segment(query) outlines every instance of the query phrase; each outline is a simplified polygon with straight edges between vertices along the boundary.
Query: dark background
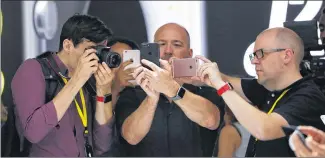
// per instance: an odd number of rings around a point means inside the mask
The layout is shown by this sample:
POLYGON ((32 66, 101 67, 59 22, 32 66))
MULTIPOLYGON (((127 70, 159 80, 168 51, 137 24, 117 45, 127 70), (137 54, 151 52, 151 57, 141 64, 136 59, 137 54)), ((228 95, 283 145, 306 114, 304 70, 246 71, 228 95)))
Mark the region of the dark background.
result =
MULTIPOLYGON (((245 77, 250 77, 245 71, 243 65, 243 57, 246 50, 249 45, 254 42, 255 38, 260 32, 269 27, 270 16, 272 1, 206 1, 206 17, 207 47, 208 57, 212 60, 217 62, 223 73, 245 77)), ((1 70, 5 76, 5 81, 4 92, 1 97, 2 104, 9 106, 13 105, 10 88, 11 80, 15 72, 24 59, 23 54, 23 38, 22 29, 25 25, 22 21, 22 8, 21 1, 2 1, 1 6, 3 14, 3 29, 1 39, 1 70)), ((135 1, 92 1, 89 6, 88 14, 100 17, 113 31, 116 35, 129 37, 139 43, 143 42, 148 40, 143 14, 139 2, 135 1)), ((57 1, 59 20, 58 30, 53 40, 47 41, 49 50, 53 51, 57 51, 60 31, 65 20, 76 12, 81 12, 81 9, 85 2, 81 1, 74 1, 66 5, 61 1, 57 1), (81 7, 75 7, 78 3, 81 7)), ((292 21, 299 14, 305 5, 289 5, 287 13, 287 21, 292 21)), ((314 19, 318 19, 320 15, 318 13, 314 19)))
MULTIPOLYGON (((207 49, 209 58, 217 62, 222 72, 233 75, 248 77, 248 75, 245 71, 243 65, 243 56, 248 46, 254 41, 256 36, 263 30, 268 28, 269 24, 272 1, 206 1, 206 8, 207 49)), ((23 53, 22 30, 23 26, 21 12, 21 1, 2 1, 3 22, 3 30, 1 40, 1 69, 5 76, 5 81, 4 92, 2 96, 3 102, 6 106, 12 105, 10 86, 11 80, 15 72, 23 60, 23 53)), ((129 37, 139 43, 148 40, 144 19, 139 2, 135 1, 95 1, 90 3, 88 13, 100 17, 113 31, 116 35, 129 37)), ((77 6, 71 10, 68 5, 63 5, 58 0, 59 22, 58 30, 54 39, 47 41, 49 50, 56 51, 58 46, 60 30, 65 20, 75 12, 82 12, 77 6), (64 14, 65 12, 71 14, 64 14)), ((292 21, 304 7, 304 5, 288 5, 287 20, 292 21)), ((78 3, 85 3, 83 2, 73 1, 69 5, 74 6, 78 3)), ((315 18, 319 19, 319 13, 315 18)))

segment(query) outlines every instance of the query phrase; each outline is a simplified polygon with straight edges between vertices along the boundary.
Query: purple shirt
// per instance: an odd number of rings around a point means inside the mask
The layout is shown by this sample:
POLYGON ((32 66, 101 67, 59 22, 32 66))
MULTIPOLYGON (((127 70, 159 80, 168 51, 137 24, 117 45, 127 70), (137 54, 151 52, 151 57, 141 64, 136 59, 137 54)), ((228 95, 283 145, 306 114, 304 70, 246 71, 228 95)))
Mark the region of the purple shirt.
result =
MULTIPOLYGON (((45 79, 43 75, 41 65, 34 59, 27 59, 18 69, 12 81, 12 85, 11 85, 14 102, 16 106, 16 110, 17 130, 33 144, 30 151, 30 156, 37 156, 48 157, 53 156, 68 157, 85 156, 84 144, 85 140, 83 136, 84 127, 83 126, 75 105, 73 101, 60 121, 58 122, 56 110, 52 101, 45 103, 45 79)), ((83 91, 84 91, 87 107, 88 118, 89 142, 93 147, 94 151, 94 156, 98 156, 108 151, 112 142, 112 128, 113 120, 104 125, 99 125, 90 109, 89 93, 84 88, 83 91)), ((61 72, 67 72, 67 69, 57 55, 53 55, 61 72)), ((79 92, 75 98, 81 107, 79 92)))

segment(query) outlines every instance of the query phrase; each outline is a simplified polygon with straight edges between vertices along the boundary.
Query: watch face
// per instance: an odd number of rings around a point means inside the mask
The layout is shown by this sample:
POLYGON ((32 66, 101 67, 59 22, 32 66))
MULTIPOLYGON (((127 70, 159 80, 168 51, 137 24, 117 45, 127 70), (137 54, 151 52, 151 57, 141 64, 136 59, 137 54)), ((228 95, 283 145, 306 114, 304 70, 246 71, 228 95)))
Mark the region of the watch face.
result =
POLYGON ((110 94, 108 95, 106 95, 104 96, 105 100, 104 98, 104 103, 107 103, 111 101, 112 99, 112 95, 110 94))
POLYGON ((186 90, 182 87, 181 87, 178 94, 179 97, 182 98, 184 97, 186 90))
POLYGON ((182 87, 181 86, 177 93, 175 97, 172 98, 173 102, 174 101, 181 99, 182 99, 185 94, 186 90, 182 87))

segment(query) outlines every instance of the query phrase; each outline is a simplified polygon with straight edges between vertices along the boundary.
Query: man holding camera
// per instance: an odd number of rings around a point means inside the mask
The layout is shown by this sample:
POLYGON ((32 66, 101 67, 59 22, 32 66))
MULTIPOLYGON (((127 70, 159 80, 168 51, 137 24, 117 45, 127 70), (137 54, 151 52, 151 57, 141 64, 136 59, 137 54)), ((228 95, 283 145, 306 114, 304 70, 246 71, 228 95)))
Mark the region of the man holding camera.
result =
POLYGON ((175 23, 170 23, 162 26, 155 32, 155 42, 160 45, 160 58, 166 60, 161 60, 162 68, 144 59, 143 64, 151 68, 151 72, 155 78, 149 86, 149 81, 145 75, 144 70, 149 70, 141 66, 135 70, 133 75, 140 87, 131 88, 125 88, 121 93, 116 105, 116 123, 119 131, 124 139, 123 144, 126 156, 212 156, 212 153, 217 134, 216 130, 222 120, 224 113, 224 104, 221 98, 216 95, 213 89, 206 87, 198 87, 178 82, 172 77, 170 67, 167 60, 173 57, 180 58, 188 58, 192 57, 192 49, 190 49, 190 38, 186 29, 175 23))
POLYGON ((62 157, 93 156, 98 156, 109 149, 111 141, 112 125, 113 117, 111 99, 111 85, 114 75, 105 62, 99 63, 99 58, 95 51, 92 47, 98 45, 106 45, 107 40, 112 34, 105 24, 97 18, 87 15, 74 15, 67 20, 63 26, 60 37, 59 53, 46 52, 35 59, 27 59, 18 69, 12 81, 12 92, 16 108, 17 126, 19 133, 31 143, 29 146, 25 144, 24 148, 28 150, 29 156, 36 156, 47 157, 58 156, 62 157), (96 86, 93 93, 86 86, 88 79, 94 74, 96 81, 96 86))
POLYGON ((273 28, 262 32, 257 36, 254 49, 256 51, 250 55, 251 62, 255 65, 256 72, 259 79, 241 79, 227 76, 219 72, 218 65, 203 57, 197 57, 206 62, 199 69, 199 75, 201 80, 217 90, 218 94, 222 97, 237 119, 252 135, 246 154, 246 156, 255 156, 259 157, 266 156, 270 157, 277 156, 290 157, 295 156, 289 147, 288 142, 288 136, 286 137, 281 127, 291 125, 310 125, 325 131, 325 127, 319 118, 325 110, 325 97, 317 86, 310 77, 303 78, 300 73, 299 65, 304 57, 304 46, 300 37, 292 30, 285 28, 273 28), (257 105, 258 109, 252 106, 257 105))

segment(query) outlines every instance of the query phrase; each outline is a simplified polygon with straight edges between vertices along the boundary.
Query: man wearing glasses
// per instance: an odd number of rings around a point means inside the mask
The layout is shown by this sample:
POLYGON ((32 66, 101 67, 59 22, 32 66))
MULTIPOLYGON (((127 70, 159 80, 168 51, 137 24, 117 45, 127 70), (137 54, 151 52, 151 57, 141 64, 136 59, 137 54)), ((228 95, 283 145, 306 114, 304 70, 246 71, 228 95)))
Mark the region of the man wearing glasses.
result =
POLYGON ((302 77, 300 73, 300 64, 304 55, 304 48, 302 40, 296 33, 289 29, 285 28, 273 28, 262 32, 257 38, 254 49, 256 51, 250 55, 251 62, 255 65, 255 69, 258 77, 257 79, 243 79, 231 77, 220 73, 217 64, 210 61, 203 57, 197 57, 206 62, 198 69, 199 73, 200 79, 209 85, 217 89, 218 94, 222 97, 240 123, 252 134, 249 145, 247 149, 246 156, 290 157, 295 156, 288 144, 288 137, 286 137, 281 127, 289 125, 307 125, 316 127, 324 131, 325 127, 319 118, 325 112, 325 97, 310 77, 302 77), (251 106, 257 104, 257 108, 251 106))

